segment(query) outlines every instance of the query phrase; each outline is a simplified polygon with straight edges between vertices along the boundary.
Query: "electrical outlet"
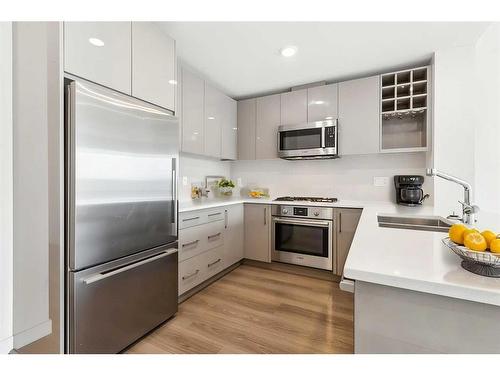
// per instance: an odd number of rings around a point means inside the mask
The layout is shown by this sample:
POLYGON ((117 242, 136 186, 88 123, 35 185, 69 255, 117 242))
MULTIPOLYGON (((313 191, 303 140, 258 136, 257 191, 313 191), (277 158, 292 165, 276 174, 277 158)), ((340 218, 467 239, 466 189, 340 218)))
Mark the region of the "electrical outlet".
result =
POLYGON ((379 187, 383 187, 388 186, 389 180, 389 178, 387 177, 374 177, 373 182, 374 186, 379 187))
POLYGON ((187 186, 188 184, 188 180, 187 176, 183 176, 182 181, 183 186, 187 186))
POLYGON ((237 178, 237 184, 238 186, 242 186, 242 179, 241 178, 237 178))

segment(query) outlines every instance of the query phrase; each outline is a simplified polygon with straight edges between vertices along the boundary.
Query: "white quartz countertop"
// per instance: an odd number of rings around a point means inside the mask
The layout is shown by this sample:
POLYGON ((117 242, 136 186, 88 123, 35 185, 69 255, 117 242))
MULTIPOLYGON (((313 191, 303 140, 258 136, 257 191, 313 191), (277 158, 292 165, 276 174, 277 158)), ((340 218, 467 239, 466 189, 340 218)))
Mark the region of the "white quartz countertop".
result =
MULTIPOLYGON (((490 278, 473 274, 463 269, 460 264, 462 260, 442 243, 441 239, 446 237, 446 233, 440 233, 421 231, 378 227, 377 214, 401 215, 446 216, 436 212, 432 206, 412 207, 405 207, 389 203, 340 200, 335 203, 312 203, 302 202, 296 205, 354 208, 364 208, 351 246, 344 270, 344 276, 350 279, 456 298, 500 306, 500 279, 490 278)), ((202 209, 242 203, 269 204, 292 204, 292 202, 277 202, 272 199, 259 199, 232 197, 216 199, 214 198, 180 203, 180 212, 185 212, 202 209)), ((488 218, 485 214, 480 213, 476 228, 481 229, 500 229, 500 223, 497 216, 488 218)))
MULTIPOLYGON (((448 234, 413 230, 378 227, 377 214, 403 215, 444 216, 435 213, 433 207, 406 208, 393 204, 365 204, 349 253, 344 270, 344 276, 351 279, 439 295, 500 306, 500 279, 486 277, 477 275, 467 271, 461 267, 461 259, 445 246, 441 241, 448 234)), ((496 221, 479 216, 479 221, 475 227, 482 229, 490 228, 494 230, 496 221)))

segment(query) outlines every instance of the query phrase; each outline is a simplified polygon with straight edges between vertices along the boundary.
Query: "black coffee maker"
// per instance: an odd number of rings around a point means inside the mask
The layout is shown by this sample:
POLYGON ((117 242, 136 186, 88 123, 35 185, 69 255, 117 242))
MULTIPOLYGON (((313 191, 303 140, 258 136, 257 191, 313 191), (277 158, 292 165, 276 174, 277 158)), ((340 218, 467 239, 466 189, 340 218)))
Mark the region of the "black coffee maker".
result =
POLYGON ((416 206, 421 205, 424 200, 430 196, 424 193, 422 189, 422 185, 424 182, 424 177, 415 175, 394 175, 394 181, 396 192, 396 202, 401 205, 410 206, 416 206))

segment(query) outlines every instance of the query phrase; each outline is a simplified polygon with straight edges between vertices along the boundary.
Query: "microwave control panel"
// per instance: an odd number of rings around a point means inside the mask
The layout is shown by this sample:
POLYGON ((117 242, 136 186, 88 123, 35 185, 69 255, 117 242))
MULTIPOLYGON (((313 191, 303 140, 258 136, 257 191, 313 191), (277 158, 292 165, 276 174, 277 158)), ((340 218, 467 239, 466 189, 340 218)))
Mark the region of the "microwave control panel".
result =
POLYGON ((325 147, 329 148, 334 147, 336 147, 336 143, 335 139, 336 137, 335 130, 335 126, 329 126, 324 128, 325 130, 325 147))

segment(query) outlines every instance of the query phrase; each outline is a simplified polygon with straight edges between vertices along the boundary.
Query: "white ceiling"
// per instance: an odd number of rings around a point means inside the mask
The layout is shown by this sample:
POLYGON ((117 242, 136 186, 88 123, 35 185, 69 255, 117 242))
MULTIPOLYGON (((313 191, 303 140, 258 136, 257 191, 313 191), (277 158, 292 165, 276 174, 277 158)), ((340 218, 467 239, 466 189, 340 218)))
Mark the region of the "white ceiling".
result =
POLYGON ((230 96, 237 98, 255 96, 266 93, 283 91, 292 86, 323 80, 333 81, 385 71, 429 61, 434 51, 452 46, 474 43, 489 23, 456 22, 452 23, 380 23, 332 22, 163 22, 160 26, 176 40, 178 56, 181 62, 202 74, 230 96), (283 58, 278 51, 286 45, 298 46, 298 53, 293 58, 283 58))

